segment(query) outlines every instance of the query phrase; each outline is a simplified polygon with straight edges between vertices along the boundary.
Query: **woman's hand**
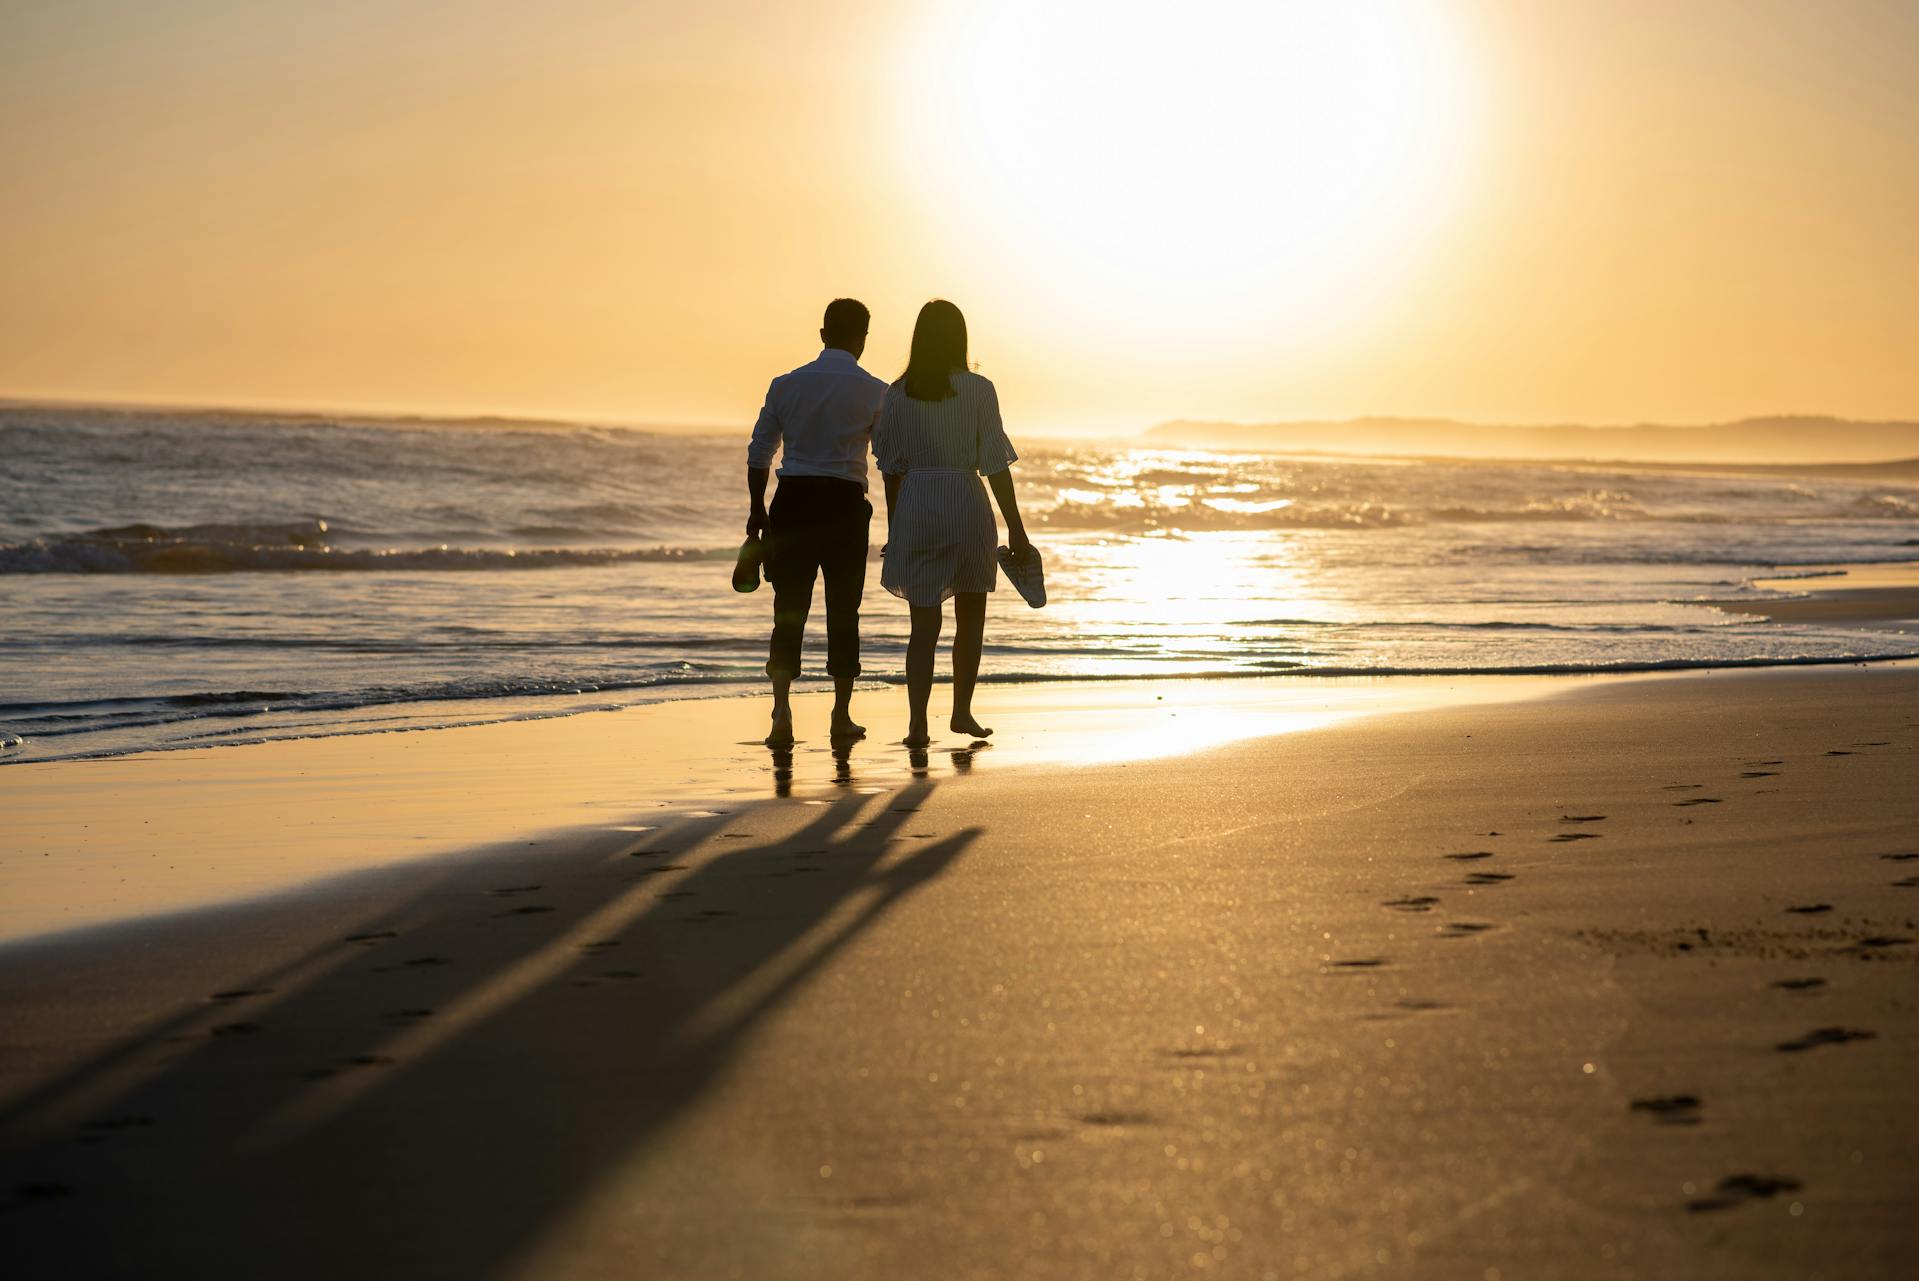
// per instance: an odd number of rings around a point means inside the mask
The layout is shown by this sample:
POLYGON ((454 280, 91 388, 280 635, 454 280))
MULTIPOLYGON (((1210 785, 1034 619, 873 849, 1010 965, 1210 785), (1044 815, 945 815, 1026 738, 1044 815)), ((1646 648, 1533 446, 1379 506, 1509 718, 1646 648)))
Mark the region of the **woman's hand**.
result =
POLYGON ((1008 550, 1010 555, 1016 559, 1024 559, 1034 553, 1034 548, 1023 529, 1010 531, 1008 538, 1008 550))

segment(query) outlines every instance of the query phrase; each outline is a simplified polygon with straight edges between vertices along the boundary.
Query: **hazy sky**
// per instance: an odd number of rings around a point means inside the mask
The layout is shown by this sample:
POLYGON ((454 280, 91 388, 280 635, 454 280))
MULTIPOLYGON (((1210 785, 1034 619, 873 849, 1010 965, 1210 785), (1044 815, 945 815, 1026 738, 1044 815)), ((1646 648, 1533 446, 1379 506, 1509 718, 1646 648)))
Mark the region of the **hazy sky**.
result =
POLYGON ((1361 4, 821 3, 331 0, 8 0, 0 19, 0 395, 581 416, 656 423, 748 423, 770 375, 811 356, 820 306, 836 293, 863 297, 876 312, 868 366, 893 377, 921 301, 949 296, 969 314, 979 368, 998 382, 1010 422, 1030 430, 1133 429, 1170 417, 1273 419, 1388 413, 1519 421, 1704 421, 1779 411, 1919 419, 1919 3, 1884 0, 1516 0, 1361 4))

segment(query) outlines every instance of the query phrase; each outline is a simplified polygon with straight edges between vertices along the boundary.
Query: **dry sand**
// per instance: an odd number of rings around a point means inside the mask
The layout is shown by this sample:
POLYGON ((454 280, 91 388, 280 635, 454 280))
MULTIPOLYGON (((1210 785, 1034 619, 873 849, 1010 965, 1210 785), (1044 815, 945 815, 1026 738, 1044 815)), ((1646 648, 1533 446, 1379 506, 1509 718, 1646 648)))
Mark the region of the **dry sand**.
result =
MULTIPOLYGON (((965 778, 958 763, 832 787, 826 762, 801 757, 791 793, 363 871, 306 892, 19 942, 0 952, 0 1194, 8 1274, 37 1277, 1466 1277, 1893 1277, 1919 1257, 1919 1058, 1919 670, 1899 666, 1562 684, 1557 696, 1344 720, 1283 735, 1065 770, 1023 757, 1016 715, 965 778)), ((756 706, 706 704, 732 740, 758 726, 756 706)))

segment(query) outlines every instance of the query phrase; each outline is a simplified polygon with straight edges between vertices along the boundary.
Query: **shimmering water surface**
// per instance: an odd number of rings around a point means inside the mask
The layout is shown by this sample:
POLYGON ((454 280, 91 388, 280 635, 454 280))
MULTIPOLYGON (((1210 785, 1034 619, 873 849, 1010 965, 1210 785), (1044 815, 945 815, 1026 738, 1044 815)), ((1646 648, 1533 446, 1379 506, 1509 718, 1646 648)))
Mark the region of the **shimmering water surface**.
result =
MULTIPOLYGON (((0 409, 0 760, 12 761, 549 714, 643 700, 749 691, 761 678, 769 594, 735 595, 727 583, 744 516, 743 440, 613 428, 0 409)), ((1641 471, 1626 466, 1449 463, 1335 459, 1020 440, 1019 494, 1046 560, 1051 604, 1035 612, 1003 589, 988 615, 987 680, 1356 673, 1570 671, 1841 660, 1919 654, 1919 638, 1890 631, 1773 624, 1712 609, 1712 602, 1763 597, 1750 579, 1823 563, 1919 559, 1919 489, 1891 483, 1641 471)), ((898 679, 905 637, 905 606, 880 590, 874 566, 864 616, 868 677, 898 679)))

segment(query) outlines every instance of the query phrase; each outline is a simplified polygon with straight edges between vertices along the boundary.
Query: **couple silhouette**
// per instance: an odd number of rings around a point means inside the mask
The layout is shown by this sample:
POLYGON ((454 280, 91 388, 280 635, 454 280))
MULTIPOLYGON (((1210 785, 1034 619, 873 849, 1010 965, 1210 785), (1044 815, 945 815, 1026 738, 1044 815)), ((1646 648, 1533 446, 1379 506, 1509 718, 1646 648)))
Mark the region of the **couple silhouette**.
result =
POLYGON ((1018 455, 1005 435, 994 385, 968 367, 966 319, 953 303, 933 299, 919 310, 906 371, 890 386, 859 366, 870 326, 870 310, 856 299, 840 298, 827 305, 819 335, 824 348, 816 359, 772 380, 748 447, 749 539, 761 541, 766 578, 773 585, 773 623, 767 664, 774 700, 768 746, 790 746, 794 737, 790 698, 816 582, 823 577, 827 627, 827 670, 836 688, 830 737, 845 744, 866 734, 850 713, 853 682, 861 675, 859 621, 866 576, 872 507, 866 496, 869 452, 882 475, 888 518, 880 582, 907 603, 912 621, 905 666, 911 714, 905 744, 922 748, 930 743, 928 707, 945 600, 954 601, 952 732, 980 740, 992 733, 974 717, 972 702, 982 651, 986 605, 1002 561, 988 486, 1007 525, 1007 573, 1036 581, 1039 559, 1026 536, 1009 472, 1018 455), (777 489, 769 506, 765 495, 776 451, 780 456, 777 489))

